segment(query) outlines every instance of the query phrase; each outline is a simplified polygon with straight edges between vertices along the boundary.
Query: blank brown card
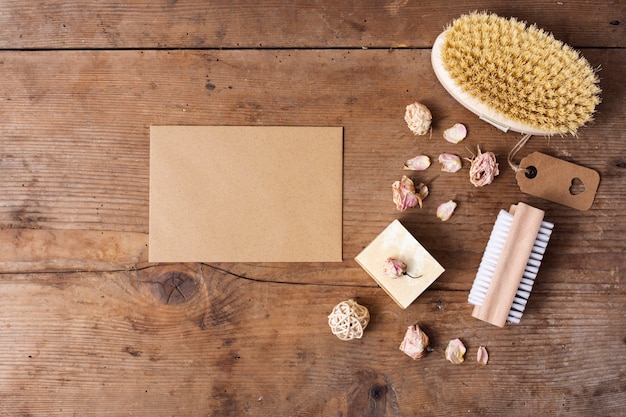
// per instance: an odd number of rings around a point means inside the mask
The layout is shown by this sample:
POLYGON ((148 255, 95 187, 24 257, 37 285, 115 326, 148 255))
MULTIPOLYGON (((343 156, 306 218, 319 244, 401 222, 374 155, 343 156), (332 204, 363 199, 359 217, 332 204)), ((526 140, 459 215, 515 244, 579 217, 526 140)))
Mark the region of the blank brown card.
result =
POLYGON ((150 189, 149 262, 340 262, 342 258, 342 210, 343 130, 339 127, 187 126, 151 126, 150 131, 150 189))

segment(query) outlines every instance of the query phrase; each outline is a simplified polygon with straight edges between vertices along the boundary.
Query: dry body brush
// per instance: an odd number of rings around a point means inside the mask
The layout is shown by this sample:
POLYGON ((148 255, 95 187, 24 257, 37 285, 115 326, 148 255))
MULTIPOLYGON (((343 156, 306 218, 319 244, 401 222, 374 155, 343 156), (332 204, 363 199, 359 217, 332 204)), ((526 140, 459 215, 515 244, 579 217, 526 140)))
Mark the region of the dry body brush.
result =
POLYGON ((438 37, 433 47, 432 60, 435 72, 441 83, 452 96, 471 111, 506 130, 510 129, 521 133, 534 135, 575 134, 580 127, 591 121, 596 107, 600 102, 599 80, 595 71, 580 53, 534 25, 529 26, 525 23, 513 18, 507 19, 491 13, 475 12, 458 18, 438 37))

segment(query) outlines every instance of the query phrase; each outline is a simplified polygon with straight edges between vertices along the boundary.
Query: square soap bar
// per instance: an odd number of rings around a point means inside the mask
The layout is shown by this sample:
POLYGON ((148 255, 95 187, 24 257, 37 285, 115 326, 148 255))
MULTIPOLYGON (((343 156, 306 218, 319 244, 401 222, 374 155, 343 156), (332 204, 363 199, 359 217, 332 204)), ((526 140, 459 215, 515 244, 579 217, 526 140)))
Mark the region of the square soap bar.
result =
POLYGON ((442 274, 445 270, 410 233, 398 220, 395 220, 381 233, 359 254, 354 258, 357 262, 400 307, 406 308, 442 274), (394 278, 387 277, 382 270, 387 258, 399 259, 407 264, 407 274, 421 277, 415 278, 405 276, 394 278))

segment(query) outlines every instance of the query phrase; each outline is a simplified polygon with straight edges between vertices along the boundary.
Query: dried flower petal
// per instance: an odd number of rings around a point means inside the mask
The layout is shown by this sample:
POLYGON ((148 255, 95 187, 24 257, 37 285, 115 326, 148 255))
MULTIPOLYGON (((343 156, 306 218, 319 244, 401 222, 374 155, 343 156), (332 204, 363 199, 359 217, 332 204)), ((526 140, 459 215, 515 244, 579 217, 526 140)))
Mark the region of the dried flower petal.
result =
POLYGON ((437 217, 442 221, 447 221, 452 215, 457 206, 457 203, 451 200, 447 202, 439 205, 437 209, 437 217))
POLYGON ((477 362, 482 365, 486 365, 488 361, 488 353, 485 347, 481 346, 478 348, 477 355, 477 362))
POLYGON ((497 175, 499 175, 498 164, 494 153, 490 152, 482 153, 478 146, 478 155, 470 160, 471 166, 469 171, 470 181, 475 187, 481 187, 490 184, 497 175))
POLYGON ((414 184, 412 180, 406 176, 403 175, 401 181, 396 181, 392 184, 393 198, 397 210, 404 211, 409 208, 415 207, 419 203, 421 208, 421 199, 416 193, 414 184))
POLYGON ((429 195, 429 188, 424 183, 420 183, 418 186, 418 193, 417 191, 419 202, 420 208, 422 207, 422 203, 425 198, 429 195))
POLYGON ((467 130, 465 126, 461 123, 457 123, 450 128, 446 129, 443 134, 444 139, 449 142, 455 144, 459 143, 465 138, 467 134, 467 130))
POLYGON ((406 332, 403 340, 399 348, 403 352, 415 360, 424 357, 426 353, 426 349, 429 343, 429 338, 424 332, 423 333, 417 324, 413 326, 409 326, 406 332))
POLYGON ((423 104, 416 102, 406 106, 406 109, 404 118, 410 130, 416 135, 424 135, 429 132, 432 119, 431 111, 423 104))
POLYGON ((386 276, 392 278, 397 278, 403 276, 406 272, 407 267, 406 263, 398 259, 392 258, 387 258, 383 266, 383 271, 386 276))
POLYGON ((438 160, 442 165, 442 169, 441 170, 445 172, 454 173, 460 170, 462 166, 462 163, 460 157, 454 154, 450 153, 443 153, 439 155, 438 160))
POLYGON ((402 169, 407 170, 412 170, 419 171, 427 169, 431 165, 431 161, 429 157, 425 155, 419 155, 406 161, 402 168, 402 169))
POLYGON ((464 356, 466 349, 464 345, 461 340, 457 338, 458 339, 451 340, 448 345, 445 351, 445 356, 447 360, 454 364, 461 364, 464 360, 464 356))

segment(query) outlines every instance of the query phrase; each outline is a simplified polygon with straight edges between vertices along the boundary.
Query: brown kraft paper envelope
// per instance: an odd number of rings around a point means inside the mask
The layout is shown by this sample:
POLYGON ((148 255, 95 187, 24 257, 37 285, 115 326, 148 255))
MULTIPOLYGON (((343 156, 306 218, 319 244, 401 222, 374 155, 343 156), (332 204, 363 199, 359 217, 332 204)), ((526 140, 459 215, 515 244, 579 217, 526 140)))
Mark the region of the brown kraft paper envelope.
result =
POLYGON ((343 131, 341 127, 197 126, 150 126, 150 173, 149 262, 342 262, 342 211, 343 131))

